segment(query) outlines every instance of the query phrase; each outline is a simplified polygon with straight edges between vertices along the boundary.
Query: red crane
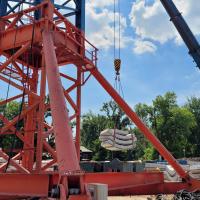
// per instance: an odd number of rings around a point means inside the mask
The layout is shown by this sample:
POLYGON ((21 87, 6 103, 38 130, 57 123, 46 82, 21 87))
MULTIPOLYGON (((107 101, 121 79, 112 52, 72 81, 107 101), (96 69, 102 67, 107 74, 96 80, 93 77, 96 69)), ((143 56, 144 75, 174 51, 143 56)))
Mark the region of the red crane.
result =
POLYGON ((99 71, 97 67, 97 49, 85 38, 84 33, 66 19, 54 6, 49 0, 46 0, 39 4, 19 12, 1 17, 0 48, 0 54, 3 59, 0 68, 0 80, 10 85, 20 91, 20 94, 0 102, 1 106, 23 97, 23 102, 20 114, 11 120, 7 119, 4 115, 0 115, 3 125, 0 130, 1 137, 8 135, 15 135, 23 144, 23 149, 14 156, 5 152, 0 149, 0 156, 6 161, 0 164, 0 199, 25 199, 30 197, 39 199, 58 198, 62 200, 71 199, 91 199, 91 195, 88 189, 88 183, 101 183, 108 184, 109 195, 118 195, 172 193, 184 188, 189 190, 200 189, 200 182, 191 178, 182 168, 170 153, 144 124, 133 111, 130 107, 120 96, 99 71), (81 170, 79 165, 80 151, 80 124, 81 102, 81 89, 86 83, 90 76, 93 76, 97 81, 124 111, 127 115, 159 152, 179 174, 183 182, 165 183, 163 173, 157 172, 129 173, 86 173, 81 170), (59 69, 71 66, 76 72, 76 77, 72 76, 66 73, 61 73, 59 69), (49 125, 44 119, 44 113, 51 108, 53 125, 49 125), (76 119, 76 139, 74 144, 70 121, 76 119), (55 137, 55 147, 46 142, 46 138, 52 133, 55 137), (42 156, 43 152, 48 153, 52 159, 47 162, 42 162, 42 156), (37 21, 33 17, 35 12, 39 12, 41 16, 37 21), (22 120, 25 128, 18 130, 18 123, 22 120), (27 22, 19 26, 17 22, 25 18, 27 22), (70 116, 66 104, 70 106, 74 111, 70 116), (58 170, 51 170, 51 168, 56 162, 58 166, 58 170), (50 102, 45 102, 45 96, 48 91, 50 102), (72 83, 65 85, 61 83, 63 79, 72 83), (76 95, 72 96, 73 91, 76 95))

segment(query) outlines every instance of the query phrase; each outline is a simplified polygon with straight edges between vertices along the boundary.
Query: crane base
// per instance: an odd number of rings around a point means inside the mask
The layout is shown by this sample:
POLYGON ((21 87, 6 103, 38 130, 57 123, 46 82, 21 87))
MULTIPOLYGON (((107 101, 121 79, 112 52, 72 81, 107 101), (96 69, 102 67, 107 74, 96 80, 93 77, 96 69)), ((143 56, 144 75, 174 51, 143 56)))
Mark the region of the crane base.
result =
MULTIPOLYGON (((165 194, 173 194, 182 189, 190 190, 189 184, 181 182, 164 182, 164 176, 162 172, 145 172, 137 173, 127 172, 129 173, 115 172, 109 173, 84 173, 83 178, 85 184, 94 183, 100 183, 108 185, 108 191, 110 196, 127 195, 142 195, 165 194)), ((50 198, 52 189, 56 185, 58 185, 59 177, 58 173, 51 173, 47 174, 0 174, 0 200, 26 198, 32 197, 45 198, 50 198)), ((74 198, 87 199, 87 195, 72 195, 69 199, 73 200, 74 198)))

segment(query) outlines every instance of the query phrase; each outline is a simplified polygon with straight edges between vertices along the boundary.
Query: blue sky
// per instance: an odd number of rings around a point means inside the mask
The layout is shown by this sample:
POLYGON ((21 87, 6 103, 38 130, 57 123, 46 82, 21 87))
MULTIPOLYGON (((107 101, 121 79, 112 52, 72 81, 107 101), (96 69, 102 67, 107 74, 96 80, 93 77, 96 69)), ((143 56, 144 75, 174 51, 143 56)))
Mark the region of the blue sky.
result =
MULTIPOLYGON (((132 107, 139 102, 150 104, 152 100, 158 95, 162 95, 168 91, 174 91, 177 95, 179 104, 183 104, 189 96, 200 96, 200 73, 193 62, 192 58, 188 55, 188 51, 185 45, 179 36, 165 11, 162 7, 161 3, 157 0, 146 1, 142 0, 135 1, 131 0, 121 1, 122 36, 122 42, 121 57, 122 61, 121 78, 125 96, 125 99, 132 107)), ((114 80, 113 57, 113 38, 112 34, 113 26, 113 0, 99 1, 94 1, 87 1, 86 18, 86 32, 89 39, 100 49, 99 54, 99 60, 98 65, 100 70, 113 85, 114 80), (108 39, 100 40, 101 37, 108 39)), ((90 110, 97 110, 101 107, 102 103, 111 99, 98 85, 95 80, 91 79, 85 87, 83 91, 83 112, 90 110)), ((199 13, 200 6, 193 0, 176 0, 174 1, 182 13, 194 33, 199 41, 200 28, 199 24, 200 12, 199 13)))
MULTIPOLYGON (((157 95, 162 95, 168 91, 174 91, 177 95, 179 104, 183 105, 187 98, 191 96, 200 96, 200 72, 195 66, 192 59, 188 54, 188 51, 168 17, 159 0, 120 0, 121 4, 121 36, 122 34, 121 53, 122 64, 121 73, 121 80, 123 87, 125 100, 133 107, 140 102, 150 104, 157 95)), ((113 86, 115 74, 113 64, 113 4, 114 0, 86 0, 86 34, 88 39, 99 49, 98 58, 98 66, 100 70, 113 86)), ((84 113, 90 111, 98 112, 103 103, 111 99, 95 80, 92 77, 83 88, 82 111, 84 113)), ((200 41, 200 4, 195 0, 174 0, 179 9, 182 13, 195 35, 200 41)), ((7 84, 1 83, 1 97, 5 97, 7 88, 7 84)), ((11 90, 9 96, 19 92, 11 90)), ((56 0, 61 2, 63 0, 56 0)))

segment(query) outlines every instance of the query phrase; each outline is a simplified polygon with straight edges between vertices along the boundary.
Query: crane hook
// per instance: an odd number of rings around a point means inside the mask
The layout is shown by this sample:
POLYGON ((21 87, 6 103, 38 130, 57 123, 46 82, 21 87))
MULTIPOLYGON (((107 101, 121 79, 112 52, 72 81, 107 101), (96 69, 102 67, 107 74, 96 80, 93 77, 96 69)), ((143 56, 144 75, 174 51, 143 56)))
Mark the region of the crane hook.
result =
POLYGON ((116 75, 117 76, 121 75, 120 74, 121 64, 121 59, 117 58, 115 59, 114 60, 114 64, 116 75))

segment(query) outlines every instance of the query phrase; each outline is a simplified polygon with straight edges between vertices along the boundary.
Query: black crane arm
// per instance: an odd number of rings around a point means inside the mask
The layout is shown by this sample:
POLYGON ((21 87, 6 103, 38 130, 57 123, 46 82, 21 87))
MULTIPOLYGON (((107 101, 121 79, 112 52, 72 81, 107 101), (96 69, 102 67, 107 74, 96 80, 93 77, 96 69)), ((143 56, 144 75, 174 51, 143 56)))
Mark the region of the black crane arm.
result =
POLYGON ((175 5, 172 0, 160 0, 165 9, 170 17, 171 22, 172 21, 180 35, 185 43, 189 50, 189 53, 193 58, 196 63, 198 68, 200 69, 200 46, 197 40, 192 32, 184 19, 179 11, 175 5))

